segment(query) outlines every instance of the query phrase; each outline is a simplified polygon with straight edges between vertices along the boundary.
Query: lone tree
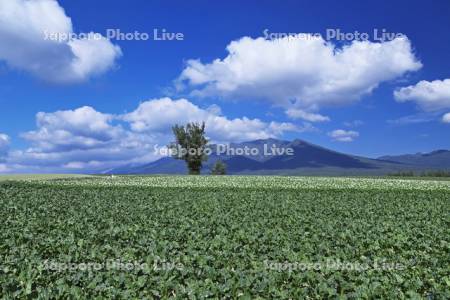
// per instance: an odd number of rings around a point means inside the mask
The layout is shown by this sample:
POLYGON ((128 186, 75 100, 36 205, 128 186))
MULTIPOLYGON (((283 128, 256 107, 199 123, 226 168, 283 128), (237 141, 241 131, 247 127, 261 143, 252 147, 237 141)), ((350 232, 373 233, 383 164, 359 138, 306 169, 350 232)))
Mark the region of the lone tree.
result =
POLYGON ((226 164, 220 160, 218 160, 214 165, 211 171, 211 175, 226 175, 226 164))
POLYGON ((205 136, 205 122, 201 124, 197 123, 189 123, 185 126, 176 125, 172 127, 176 142, 172 143, 169 147, 172 151, 172 156, 176 159, 181 159, 185 161, 189 170, 189 174, 194 175, 199 175, 201 170, 203 161, 206 161, 208 157, 205 153, 205 151, 208 141, 205 136))

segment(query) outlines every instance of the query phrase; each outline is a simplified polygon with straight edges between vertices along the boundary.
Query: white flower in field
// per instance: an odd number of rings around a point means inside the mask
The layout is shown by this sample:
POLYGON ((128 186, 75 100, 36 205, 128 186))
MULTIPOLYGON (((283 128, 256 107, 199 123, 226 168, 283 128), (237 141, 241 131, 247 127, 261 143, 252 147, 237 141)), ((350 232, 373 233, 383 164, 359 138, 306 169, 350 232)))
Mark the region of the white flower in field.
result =
POLYGON ((106 179, 107 177, 93 177, 89 180, 82 180, 72 179, 60 181, 46 181, 53 185, 88 186, 119 186, 142 187, 193 188, 250 188, 280 190, 292 189, 296 190, 309 189, 313 189, 366 190, 374 189, 379 190, 450 190, 450 183, 446 181, 435 181, 429 180, 425 181, 415 180, 384 179, 378 178, 374 179, 364 178, 347 178, 313 177, 277 176, 231 176, 222 178, 203 176, 198 177, 176 176, 127 176, 123 177, 119 176, 111 175, 110 178, 115 178, 115 180, 106 179))

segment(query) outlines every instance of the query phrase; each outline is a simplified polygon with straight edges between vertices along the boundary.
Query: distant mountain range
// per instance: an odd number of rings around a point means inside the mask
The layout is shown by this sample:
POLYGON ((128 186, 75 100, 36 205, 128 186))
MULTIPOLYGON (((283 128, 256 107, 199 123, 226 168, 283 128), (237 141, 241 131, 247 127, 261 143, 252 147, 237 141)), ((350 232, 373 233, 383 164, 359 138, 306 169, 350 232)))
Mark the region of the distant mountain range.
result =
POLYGON ((426 168, 431 169, 441 169, 448 170, 450 167, 450 151, 446 150, 438 150, 428 153, 424 153, 410 154, 394 156, 383 156, 378 159, 408 165, 426 168))
MULTIPOLYGON (((425 154, 421 153, 395 156, 384 156, 374 159, 341 153, 297 139, 293 141, 286 141, 274 139, 265 139, 239 143, 233 143, 229 145, 230 151, 226 152, 224 148, 220 149, 215 145, 211 145, 212 153, 204 164, 202 173, 209 174, 212 167, 217 160, 222 160, 227 166, 227 174, 279 175, 381 175, 401 171, 450 170, 450 150, 440 150, 425 154), (287 149, 293 149, 293 156, 286 153, 279 155, 272 155, 272 147, 282 152, 287 149), (258 149, 250 153, 245 153, 244 149, 258 149), (235 154, 240 148, 244 153, 235 154)), ((174 159, 170 157, 165 157, 155 161, 141 165, 127 165, 105 171, 104 174, 187 174, 187 169, 184 161, 174 159)))

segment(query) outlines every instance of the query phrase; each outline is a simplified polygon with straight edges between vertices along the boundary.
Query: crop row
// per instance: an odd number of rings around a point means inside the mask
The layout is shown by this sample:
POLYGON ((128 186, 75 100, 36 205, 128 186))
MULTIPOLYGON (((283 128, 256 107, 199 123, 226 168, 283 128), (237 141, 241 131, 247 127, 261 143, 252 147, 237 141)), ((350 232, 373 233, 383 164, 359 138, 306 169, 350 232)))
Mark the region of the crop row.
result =
POLYGON ((307 177, 285 176, 179 176, 95 176, 79 179, 43 180, 42 183, 61 186, 119 186, 142 187, 192 188, 240 188, 263 189, 340 189, 344 190, 351 189, 405 190, 445 190, 450 191, 450 181, 424 180, 389 179, 375 178, 358 178, 326 177, 307 177))
POLYGON ((413 298, 448 299, 450 287, 449 269, 450 233, 450 194, 449 190, 373 189, 335 189, 319 188, 322 179, 311 189, 279 189, 280 179, 272 177, 272 189, 229 189, 230 183, 245 185, 253 180, 256 187, 262 184, 253 178, 227 179, 227 187, 202 184, 203 188, 183 188, 190 183, 194 187, 205 180, 180 177, 168 180, 172 183, 179 182, 181 187, 157 187, 162 178, 115 178, 33 183, 6 182, 0 184, 0 291, 3 298, 115 298, 128 299, 177 298, 181 299, 226 298, 242 298, 321 299, 325 298, 360 299, 390 299, 413 298), (111 179, 128 184, 106 184, 111 179))

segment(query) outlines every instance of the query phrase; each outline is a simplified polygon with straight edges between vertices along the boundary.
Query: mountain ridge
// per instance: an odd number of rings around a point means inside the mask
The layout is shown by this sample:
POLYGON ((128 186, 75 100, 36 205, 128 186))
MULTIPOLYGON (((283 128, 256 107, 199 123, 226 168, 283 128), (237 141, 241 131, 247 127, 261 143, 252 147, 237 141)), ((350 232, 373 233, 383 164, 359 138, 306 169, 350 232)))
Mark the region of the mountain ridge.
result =
MULTIPOLYGON (((442 149, 423 154, 408 154, 396 156, 387 155, 376 158, 371 158, 343 153, 330 149, 299 139, 295 139, 291 141, 272 139, 261 139, 239 143, 230 143, 226 145, 235 149, 248 147, 254 149, 258 149, 258 155, 232 155, 228 152, 222 153, 213 150, 205 164, 201 174, 209 174, 214 163, 218 160, 222 160, 227 166, 227 174, 280 175, 383 175, 394 172, 406 170, 411 171, 421 171, 434 169, 445 170, 450 170, 450 151, 442 149), (266 148, 273 146, 282 149, 293 148, 293 156, 288 154, 269 156, 260 153, 266 148)), ((187 169, 184 161, 174 159, 170 157, 164 157, 152 162, 136 166, 127 165, 105 171, 104 174, 188 174, 187 169)), ((211 148, 217 145, 212 143, 211 148)))

